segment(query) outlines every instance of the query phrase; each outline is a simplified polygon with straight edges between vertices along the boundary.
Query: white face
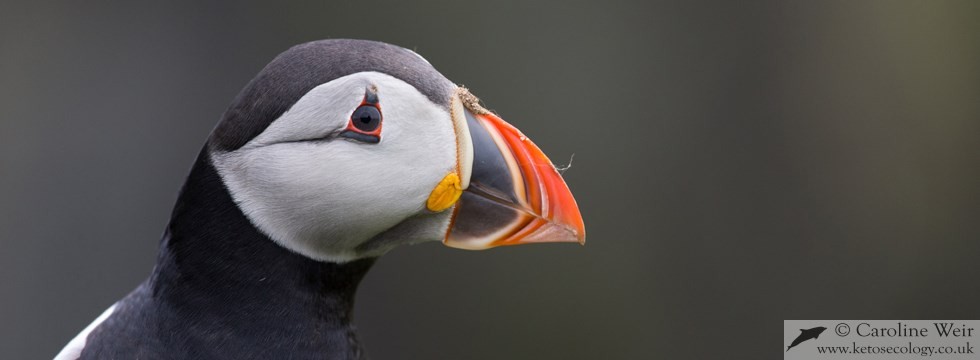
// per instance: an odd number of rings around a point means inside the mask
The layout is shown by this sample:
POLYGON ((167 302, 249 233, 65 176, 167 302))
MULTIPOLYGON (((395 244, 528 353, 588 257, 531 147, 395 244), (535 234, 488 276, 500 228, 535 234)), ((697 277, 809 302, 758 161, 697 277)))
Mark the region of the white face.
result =
POLYGON ((398 244, 444 239, 453 210, 434 213, 426 209, 426 201, 435 186, 448 174, 457 169, 457 143, 452 117, 446 109, 434 103, 412 86, 392 76, 375 72, 361 72, 336 79, 312 89, 262 133, 236 151, 212 153, 212 161, 237 204, 256 227, 279 244, 293 251, 318 260, 342 262, 364 257, 379 256, 398 244), (352 114, 362 103, 368 88, 375 89, 382 116, 380 142, 373 143, 337 136, 348 127, 352 114))

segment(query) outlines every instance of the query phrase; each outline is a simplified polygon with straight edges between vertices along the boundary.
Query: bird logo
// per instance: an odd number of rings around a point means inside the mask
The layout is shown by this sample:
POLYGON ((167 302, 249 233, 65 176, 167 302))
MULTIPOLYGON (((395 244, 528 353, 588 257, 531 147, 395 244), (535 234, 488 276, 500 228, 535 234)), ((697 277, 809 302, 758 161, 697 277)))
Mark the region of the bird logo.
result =
POLYGON ((811 339, 816 339, 827 328, 823 327, 816 327, 809 329, 800 329, 801 333, 787 348, 787 352, 792 348, 800 344, 801 343, 811 339))

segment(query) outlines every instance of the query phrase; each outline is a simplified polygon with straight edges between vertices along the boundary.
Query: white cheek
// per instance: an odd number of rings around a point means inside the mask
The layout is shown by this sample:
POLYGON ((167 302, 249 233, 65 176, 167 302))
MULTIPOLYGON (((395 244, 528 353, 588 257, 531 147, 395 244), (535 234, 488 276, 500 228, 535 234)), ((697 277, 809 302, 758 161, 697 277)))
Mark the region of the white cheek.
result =
MULTIPOLYGON (((297 136, 294 130, 309 128, 304 122, 293 118, 277 120, 267 131, 237 151, 211 154, 213 161, 240 208, 257 227, 281 245, 311 258, 333 261, 347 261, 360 257, 379 254, 359 254, 354 250, 358 245, 412 217, 426 212, 425 202, 433 187, 455 167, 456 146, 451 120, 446 112, 405 83, 385 75, 378 74, 372 81, 378 83, 384 118, 381 143, 367 144, 341 138, 322 141, 277 142, 297 136)), ((350 113, 350 103, 340 113, 350 113)), ((405 239, 407 243, 421 239, 405 239)))

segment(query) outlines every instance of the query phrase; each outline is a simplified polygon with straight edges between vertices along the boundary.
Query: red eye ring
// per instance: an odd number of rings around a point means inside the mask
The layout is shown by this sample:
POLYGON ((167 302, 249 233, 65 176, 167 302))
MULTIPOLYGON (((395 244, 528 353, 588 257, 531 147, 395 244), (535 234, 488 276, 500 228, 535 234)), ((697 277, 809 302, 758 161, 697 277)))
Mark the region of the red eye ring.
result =
POLYGON ((382 114, 376 90, 370 86, 366 91, 364 98, 361 103, 352 113, 345 130, 339 134, 341 136, 369 143, 376 143, 380 142, 383 120, 382 114))

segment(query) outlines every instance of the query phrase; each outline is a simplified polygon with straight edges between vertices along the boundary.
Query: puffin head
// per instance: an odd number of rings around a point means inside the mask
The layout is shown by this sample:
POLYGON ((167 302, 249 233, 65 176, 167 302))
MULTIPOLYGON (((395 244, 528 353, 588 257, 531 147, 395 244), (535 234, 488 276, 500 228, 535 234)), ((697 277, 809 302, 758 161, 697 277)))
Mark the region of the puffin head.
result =
POLYGON ((466 89, 447 80, 421 56, 409 50, 384 43, 359 40, 323 40, 298 45, 277 56, 239 94, 212 133, 205 150, 234 202, 257 229, 288 250, 319 261, 344 262, 381 255, 399 244, 440 241, 449 246, 468 249, 541 242, 584 242, 585 234, 582 218, 570 191, 550 160, 521 132, 481 106, 478 99, 466 89))

